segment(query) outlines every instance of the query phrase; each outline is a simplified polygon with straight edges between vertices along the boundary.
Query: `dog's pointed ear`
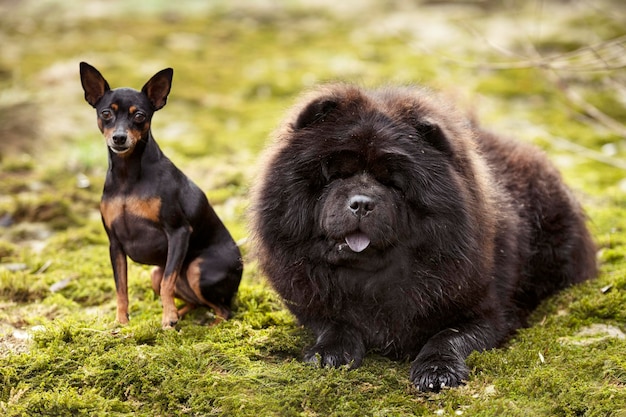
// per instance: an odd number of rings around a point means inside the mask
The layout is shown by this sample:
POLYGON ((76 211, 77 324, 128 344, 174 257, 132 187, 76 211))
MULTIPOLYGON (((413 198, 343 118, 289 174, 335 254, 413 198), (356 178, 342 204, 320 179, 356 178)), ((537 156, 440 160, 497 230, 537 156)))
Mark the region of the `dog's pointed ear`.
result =
POLYGON ((314 124, 321 122, 340 105, 338 102, 331 98, 325 97, 323 98, 319 98, 306 105, 302 111, 299 114, 293 126, 297 130, 302 129, 314 124))
POLYGON ((85 62, 80 62, 80 73, 81 81, 84 92, 85 99, 89 104, 95 108, 97 103, 110 88, 108 83, 97 69, 85 62))
POLYGON ((173 74, 173 68, 167 68, 160 71, 156 74, 143 86, 142 91, 147 95, 154 107, 154 111, 161 109, 166 103, 168 95, 171 89, 173 74))

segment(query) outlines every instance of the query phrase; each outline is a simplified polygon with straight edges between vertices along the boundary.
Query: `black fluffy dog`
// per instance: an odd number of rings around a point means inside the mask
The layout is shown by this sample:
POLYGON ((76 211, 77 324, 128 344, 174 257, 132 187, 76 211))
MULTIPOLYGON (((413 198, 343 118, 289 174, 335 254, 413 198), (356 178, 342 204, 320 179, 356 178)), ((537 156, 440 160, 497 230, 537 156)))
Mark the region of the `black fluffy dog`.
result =
POLYGON ((350 85, 329 85, 306 96, 278 129, 253 198, 253 224, 261 267, 299 321, 315 333, 316 341, 305 354, 305 360, 325 366, 359 366, 369 349, 396 358, 412 358, 411 379, 420 390, 431 391, 461 384, 470 372, 464 361, 472 351, 495 348, 526 322, 527 315, 541 300, 563 288, 596 276, 595 249, 581 209, 555 169, 538 149, 488 133, 444 102, 422 89, 384 89, 369 92, 350 85))

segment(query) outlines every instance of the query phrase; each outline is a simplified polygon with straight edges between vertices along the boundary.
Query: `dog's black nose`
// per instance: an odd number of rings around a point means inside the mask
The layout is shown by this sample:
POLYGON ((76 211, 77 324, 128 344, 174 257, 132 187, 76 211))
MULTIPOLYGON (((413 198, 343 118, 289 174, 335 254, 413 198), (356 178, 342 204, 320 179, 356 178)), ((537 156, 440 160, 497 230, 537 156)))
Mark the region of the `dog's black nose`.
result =
POLYGON ((112 136, 113 143, 116 145, 121 145, 125 144, 127 139, 127 135, 124 133, 117 133, 112 136))
POLYGON ((353 196, 349 200, 348 205, 350 210, 357 216, 361 217, 366 215, 374 209, 375 204, 373 199, 367 196, 358 194, 353 196))

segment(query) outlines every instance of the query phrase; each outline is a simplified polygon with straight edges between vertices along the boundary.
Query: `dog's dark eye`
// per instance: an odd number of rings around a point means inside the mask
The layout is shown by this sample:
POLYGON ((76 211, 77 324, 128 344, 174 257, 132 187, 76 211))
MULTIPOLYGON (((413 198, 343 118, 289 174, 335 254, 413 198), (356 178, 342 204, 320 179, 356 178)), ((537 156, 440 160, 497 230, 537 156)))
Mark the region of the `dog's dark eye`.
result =
POLYGON ((386 186, 402 193, 406 192, 405 191, 405 184, 403 179, 396 176, 392 176, 392 177, 385 178, 381 183, 386 186))
POLYGON ((146 116, 142 113, 138 113, 135 113, 133 117, 133 121, 136 123, 142 123, 146 120, 146 116))
POLYGON ((330 157, 329 157, 322 162, 322 172, 323 174, 329 182, 337 179, 343 179, 348 178, 363 170, 362 164, 358 156, 349 151, 344 151, 330 157))
POLYGON ((113 115, 112 111, 107 109, 106 109, 101 112, 101 116, 103 120, 108 120, 112 119, 113 115))

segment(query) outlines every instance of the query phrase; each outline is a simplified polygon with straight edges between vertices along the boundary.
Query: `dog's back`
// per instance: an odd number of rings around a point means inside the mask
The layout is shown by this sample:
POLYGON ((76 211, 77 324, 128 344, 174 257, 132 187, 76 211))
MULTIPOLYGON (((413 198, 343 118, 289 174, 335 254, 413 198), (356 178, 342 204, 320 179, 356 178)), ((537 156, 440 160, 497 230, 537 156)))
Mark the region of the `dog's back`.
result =
POLYGON ((514 295, 516 305, 521 308, 520 314, 522 318, 545 298, 564 288, 591 278, 597 274, 596 249, 590 234, 585 224, 586 216, 570 190, 564 183, 558 170, 547 158, 540 149, 530 145, 498 136, 485 131, 480 131, 478 143, 486 158, 496 180, 509 193, 511 206, 520 217, 520 233, 516 236, 509 236, 505 239, 516 238, 520 258, 521 278, 514 295))

